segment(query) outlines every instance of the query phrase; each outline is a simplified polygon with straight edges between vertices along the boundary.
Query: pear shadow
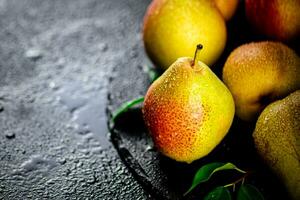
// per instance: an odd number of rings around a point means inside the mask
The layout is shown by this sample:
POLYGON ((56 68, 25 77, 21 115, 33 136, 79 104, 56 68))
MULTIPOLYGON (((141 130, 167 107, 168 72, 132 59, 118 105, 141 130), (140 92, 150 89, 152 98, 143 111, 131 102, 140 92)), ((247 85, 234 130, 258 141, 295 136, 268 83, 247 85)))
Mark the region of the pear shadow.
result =
POLYGON ((120 114, 116 119, 114 125, 114 129, 116 129, 124 134, 125 134, 128 136, 137 137, 141 135, 141 133, 143 133, 147 132, 147 129, 144 123, 141 108, 132 108, 127 111, 123 113, 120 114))

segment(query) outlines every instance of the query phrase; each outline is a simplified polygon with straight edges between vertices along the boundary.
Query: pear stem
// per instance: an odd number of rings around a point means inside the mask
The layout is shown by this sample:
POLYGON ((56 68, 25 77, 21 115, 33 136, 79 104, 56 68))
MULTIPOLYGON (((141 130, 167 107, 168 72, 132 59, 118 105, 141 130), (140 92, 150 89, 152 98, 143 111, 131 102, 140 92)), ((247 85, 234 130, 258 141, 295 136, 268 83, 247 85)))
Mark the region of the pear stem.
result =
POLYGON ((203 45, 202 44, 198 44, 196 47, 196 48, 193 60, 191 66, 193 67, 195 64, 197 58, 198 52, 199 51, 202 49, 203 49, 203 45))

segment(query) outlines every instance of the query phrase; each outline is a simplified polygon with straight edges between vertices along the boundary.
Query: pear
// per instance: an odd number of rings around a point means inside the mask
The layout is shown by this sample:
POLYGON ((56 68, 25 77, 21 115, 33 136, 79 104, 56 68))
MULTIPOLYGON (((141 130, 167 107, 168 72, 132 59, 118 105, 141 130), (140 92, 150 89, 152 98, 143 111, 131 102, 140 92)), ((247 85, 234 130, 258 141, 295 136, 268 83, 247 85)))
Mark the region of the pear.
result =
POLYGON ((296 200, 300 200, 300 91, 299 89, 282 100, 279 100, 267 106, 259 117, 253 135, 256 148, 258 152, 264 160, 279 177, 281 178, 292 198, 296 200))
POLYGON ((238 6, 239 0, 214 0, 215 3, 217 8, 218 8, 220 12, 226 21, 228 21, 232 18, 236 11, 238 6))
POLYGON ((225 22, 221 14, 215 5, 215 2, 211 0, 153 0, 149 6, 145 15, 143 27, 143 38, 145 49, 150 58, 157 67, 162 70, 165 70, 180 57, 192 57, 194 53, 194 49, 197 44, 202 43, 206 48, 199 53, 200 60, 209 65, 214 64, 224 50, 227 35, 225 22))
MULTIPOLYGON (((145 122, 149 130, 155 145, 161 153, 177 161, 190 163, 208 154, 217 146, 227 133, 231 125, 234 114, 234 102, 231 93, 218 77, 213 73, 207 65, 197 59, 197 52, 194 59, 187 57, 183 57, 176 60, 149 88, 146 94, 142 110, 145 122)), ((197 49, 201 49, 199 45, 197 49)))
POLYGON ((284 41, 290 41, 299 39, 300 33, 300 0, 247 0, 245 2, 245 9, 247 18, 255 30, 273 39, 284 41))
POLYGON ((279 42, 270 42, 254 42, 249 44, 245 44, 235 49, 228 57, 223 69, 223 80, 233 95, 235 102, 237 115, 242 119, 246 121, 250 121, 256 119, 261 111, 270 103, 276 100, 283 98, 292 92, 300 88, 300 59, 296 52, 291 49, 287 46, 279 42))

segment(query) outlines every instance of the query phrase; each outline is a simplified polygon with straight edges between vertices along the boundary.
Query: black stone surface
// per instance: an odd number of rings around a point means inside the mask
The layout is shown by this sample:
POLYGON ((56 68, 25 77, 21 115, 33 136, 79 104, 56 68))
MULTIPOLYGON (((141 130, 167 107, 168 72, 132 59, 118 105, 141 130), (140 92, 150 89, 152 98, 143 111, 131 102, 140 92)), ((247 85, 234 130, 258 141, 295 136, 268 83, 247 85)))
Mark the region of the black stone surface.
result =
POLYGON ((108 140, 107 119, 105 113, 108 79, 113 69, 124 64, 128 60, 130 55, 134 56, 136 46, 139 40, 140 24, 146 7, 149 1, 95 0, 0 0, 0 199, 150 199, 121 161, 116 151, 108 140))

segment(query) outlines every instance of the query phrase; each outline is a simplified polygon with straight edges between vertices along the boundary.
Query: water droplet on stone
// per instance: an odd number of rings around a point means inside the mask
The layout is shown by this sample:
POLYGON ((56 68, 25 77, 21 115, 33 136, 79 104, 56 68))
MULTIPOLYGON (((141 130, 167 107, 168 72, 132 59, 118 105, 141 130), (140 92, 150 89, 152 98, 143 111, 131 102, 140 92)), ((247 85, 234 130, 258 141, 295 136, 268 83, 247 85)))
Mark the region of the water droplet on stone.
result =
POLYGON ((59 88, 57 84, 55 82, 51 81, 49 84, 49 87, 54 90, 58 90, 59 88))
POLYGON ((58 161, 61 165, 62 165, 66 163, 66 159, 64 158, 63 158, 58 161))
POLYGON ((18 173, 22 172, 27 173, 31 171, 33 171, 40 170, 45 172, 49 171, 57 165, 57 163, 53 160, 47 159, 43 157, 40 155, 35 155, 29 158, 29 159, 25 161, 20 165, 19 169, 14 172, 14 173, 18 173))
POLYGON ((98 48, 101 50, 99 51, 106 52, 108 49, 108 44, 106 43, 100 43, 98 46, 98 48))
POLYGON ((92 153, 95 154, 101 154, 103 150, 102 147, 96 147, 92 149, 92 153))
POLYGON ((5 134, 5 135, 7 139, 11 139, 15 138, 15 133, 10 131, 6 133, 5 134))
POLYGON ((97 179, 94 174, 93 177, 86 181, 88 182, 86 183, 93 184, 97 182, 97 179))
POLYGON ((35 61, 41 58, 42 58, 42 52, 38 49, 33 49, 35 48, 31 49, 30 49, 26 51, 25 55, 26 57, 35 61))
POLYGON ((78 167, 82 167, 83 165, 83 163, 82 162, 78 162, 76 166, 78 167))
POLYGON ((145 149, 146 152, 153 151, 154 150, 154 146, 152 145, 147 145, 145 149))
POLYGON ((78 134, 81 135, 89 135, 87 134, 91 133, 91 131, 85 128, 80 128, 78 124, 78 134))

